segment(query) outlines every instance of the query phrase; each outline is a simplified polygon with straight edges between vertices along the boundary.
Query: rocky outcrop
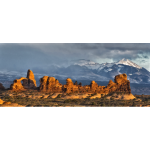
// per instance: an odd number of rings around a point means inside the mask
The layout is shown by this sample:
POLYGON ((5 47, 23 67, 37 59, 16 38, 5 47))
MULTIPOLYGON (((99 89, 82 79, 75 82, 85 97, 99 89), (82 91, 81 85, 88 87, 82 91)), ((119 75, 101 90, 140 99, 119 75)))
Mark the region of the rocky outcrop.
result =
POLYGON ((25 90, 25 89, 22 84, 21 81, 27 78, 23 78, 23 77, 19 79, 15 79, 14 82, 10 87, 11 90, 16 91, 20 91, 25 90))
POLYGON ((34 84, 32 85, 29 86, 35 86, 36 88, 36 82, 33 72, 30 70, 28 70, 27 75, 27 79, 29 80, 30 84, 34 84), (32 81, 32 82, 31 83, 31 81, 32 81))
POLYGON ((56 93, 62 92, 62 84, 60 84, 58 80, 53 77, 44 76, 44 77, 40 79, 40 85, 39 89, 41 92, 45 92, 56 93))
POLYGON ((116 90, 118 92, 130 93, 129 94, 131 93, 130 82, 131 81, 127 80, 127 75, 125 74, 121 74, 116 76, 115 76, 116 90))
POLYGON ((94 81, 92 81, 90 85, 90 90, 93 94, 94 93, 96 92, 98 88, 98 84, 94 81))
POLYGON ((106 94, 114 92, 122 92, 130 94, 131 93, 130 84, 129 80, 127 80, 127 75, 125 74, 120 74, 122 75, 118 75, 115 77, 115 81, 114 83, 111 79, 109 82, 107 86, 100 86, 94 81, 92 81, 90 85, 81 86, 83 85, 81 83, 77 85, 77 82, 73 83, 71 79, 69 78, 66 79, 66 84, 64 85, 60 84, 58 80, 57 80, 53 77, 44 76, 44 77, 40 79, 40 84, 41 82, 39 89, 40 91, 47 92, 60 93, 58 92, 71 93, 93 93, 106 94))
POLYGON ((113 81, 115 81, 114 83, 111 79, 105 89, 106 94, 107 93, 116 92, 122 92, 130 94, 131 93, 130 82, 131 81, 127 80, 127 75, 125 74, 122 74, 115 76, 115 80, 113 81))
MULTIPOLYGON (((39 91, 43 92, 56 93, 62 93, 60 92, 67 93, 93 93, 106 94, 114 92, 122 92, 130 94, 131 92, 130 86, 130 82, 131 81, 127 80, 127 75, 125 74, 122 74, 115 76, 114 83, 111 79, 109 82, 107 86, 100 86, 94 81, 92 81, 90 85, 88 85, 82 86, 81 82, 79 85, 76 81, 74 84, 70 78, 67 78, 66 80, 66 84, 64 85, 60 84, 58 80, 53 77, 45 76, 44 77, 40 79, 40 84, 39 91)), ((29 89, 35 89, 36 87, 36 80, 34 79, 34 75, 32 71, 30 70, 28 70, 27 74, 27 78, 22 77, 22 78, 14 80, 14 82, 11 86, 10 89, 15 91, 29 89)))
POLYGON ((34 75, 32 71, 30 70, 28 70, 27 74, 27 78, 23 77, 22 77, 19 79, 14 80, 14 82, 10 87, 11 90, 16 91, 21 91, 27 89, 35 89, 36 87, 36 80, 34 79, 34 75))
POLYGON ((5 88, 1 82, 0 85, 0 90, 5 90, 5 88))
POLYGON ((76 81, 74 85, 72 81, 70 78, 67 78, 66 81, 66 85, 63 85, 62 90, 67 93, 74 93, 79 92, 79 88, 77 84, 77 83, 76 81))
POLYGON ((27 77, 21 81, 23 81, 23 84, 22 84, 25 89, 35 89, 36 87, 36 80, 35 80, 33 72, 30 70, 28 70, 27 75, 27 77))

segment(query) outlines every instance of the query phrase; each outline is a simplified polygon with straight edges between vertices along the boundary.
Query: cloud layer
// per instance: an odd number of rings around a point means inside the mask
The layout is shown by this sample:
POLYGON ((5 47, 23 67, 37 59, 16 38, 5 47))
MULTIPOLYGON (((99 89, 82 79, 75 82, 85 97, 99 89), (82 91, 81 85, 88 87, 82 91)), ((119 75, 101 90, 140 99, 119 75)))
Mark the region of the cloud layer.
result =
POLYGON ((48 68, 48 66, 52 64, 63 65, 69 65, 69 63, 73 60, 82 59, 86 59, 101 63, 109 62, 118 61, 123 58, 127 58, 141 66, 146 68, 146 69, 150 70, 149 64, 150 52, 150 44, 144 43, 89 43, 61 43, 47 44, 49 43, 39 44, 34 43, 28 44, 30 43, 24 44, 26 43, 20 44, 0 44, 0 69, 19 70, 23 70, 25 71, 30 68, 31 69, 35 67, 48 68))

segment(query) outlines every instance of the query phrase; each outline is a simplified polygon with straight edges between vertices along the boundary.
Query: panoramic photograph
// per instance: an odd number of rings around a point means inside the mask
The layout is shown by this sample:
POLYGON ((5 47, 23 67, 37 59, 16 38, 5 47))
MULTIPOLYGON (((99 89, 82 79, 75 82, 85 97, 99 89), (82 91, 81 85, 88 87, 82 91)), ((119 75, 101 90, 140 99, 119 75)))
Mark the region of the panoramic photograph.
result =
POLYGON ((0 43, 0 107, 150 107, 150 102, 150 44, 148 43, 0 43))

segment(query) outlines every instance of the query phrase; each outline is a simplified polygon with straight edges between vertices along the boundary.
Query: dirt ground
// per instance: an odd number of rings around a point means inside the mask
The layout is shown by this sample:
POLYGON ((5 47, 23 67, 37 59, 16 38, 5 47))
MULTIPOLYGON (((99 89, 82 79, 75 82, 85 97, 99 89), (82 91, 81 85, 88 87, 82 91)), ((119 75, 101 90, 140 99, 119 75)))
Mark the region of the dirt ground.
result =
POLYGON ((123 93, 112 93, 108 95, 98 94, 97 93, 93 94, 76 94, 56 93, 41 93, 37 91, 32 90, 21 92, 4 91, 1 91, 0 94, 1 103, 0 101, 0 107, 19 107, 23 106, 30 107, 129 107, 149 107, 150 105, 150 95, 131 95, 133 94, 128 95, 123 93))

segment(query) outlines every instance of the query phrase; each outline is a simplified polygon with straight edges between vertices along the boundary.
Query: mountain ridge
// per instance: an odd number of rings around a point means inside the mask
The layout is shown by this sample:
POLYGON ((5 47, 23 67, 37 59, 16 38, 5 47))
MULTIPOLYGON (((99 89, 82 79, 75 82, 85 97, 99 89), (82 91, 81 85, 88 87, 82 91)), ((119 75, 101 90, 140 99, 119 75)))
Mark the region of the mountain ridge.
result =
MULTIPOLYGON (((113 79, 116 75, 126 73, 128 77, 128 80, 130 80, 130 83, 146 84, 150 84, 150 72, 143 67, 141 67, 128 59, 123 59, 119 60, 121 61, 110 63, 104 63, 100 64, 93 61, 83 59, 77 60, 70 64, 69 66, 63 67, 56 65, 49 65, 49 69, 45 68, 38 67, 34 69, 31 68, 35 74, 35 78, 38 82, 41 77, 45 75, 48 75, 56 78, 60 80, 64 80, 67 78, 71 78, 74 80, 85 80, 106 81, 113 80, 113 79)), ((2 71, 1 69, 0 74, 0 82, 3 83, 7 83, 13 82, 14 79, 19 78, 22 76, 24 76, 25 72, 11 71, 2 71)))

